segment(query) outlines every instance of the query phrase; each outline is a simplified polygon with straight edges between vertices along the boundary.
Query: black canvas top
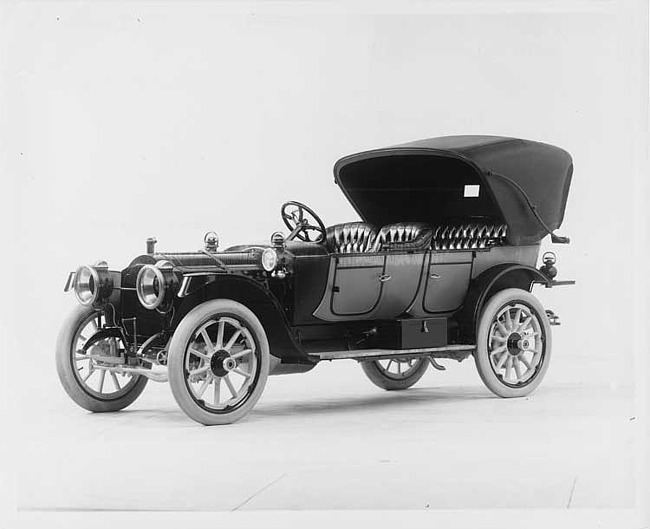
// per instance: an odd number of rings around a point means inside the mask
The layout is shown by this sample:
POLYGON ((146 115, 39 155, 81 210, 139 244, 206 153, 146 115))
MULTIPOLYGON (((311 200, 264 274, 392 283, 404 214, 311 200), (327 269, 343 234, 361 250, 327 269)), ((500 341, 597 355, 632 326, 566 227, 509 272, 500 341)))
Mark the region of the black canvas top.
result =
POLYGON ((520 245, 535 243, 541 240, 547 232, 535 217, 517 187, 525 193, 546 225, 552 230, 559 228, 563 219, 573 168, 572 159, 564 149, 543 143, 513 138, 492 136, 449 136, 418 141, 354 154, 340 159, 334 166, 335 180, 362 219, 379 227, 390 223, 409 221, 426 222, 433 226, 452 222, 505 222, 508 226, 508 239, 511 244, 520 245))

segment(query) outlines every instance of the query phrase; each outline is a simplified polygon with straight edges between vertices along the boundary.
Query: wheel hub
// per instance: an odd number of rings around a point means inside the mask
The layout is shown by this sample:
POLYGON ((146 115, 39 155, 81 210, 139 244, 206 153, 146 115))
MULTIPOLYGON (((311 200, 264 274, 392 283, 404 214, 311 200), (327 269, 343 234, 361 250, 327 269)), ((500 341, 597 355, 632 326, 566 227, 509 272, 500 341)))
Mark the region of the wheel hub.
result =
POLYGON ((516 356, 526 350, 530 347, 530 343, 528 339, 521 336, 519 333, 515 332, 515 333, 510 334, 507 340, 507 345, 508 351, 511 355, 516 356))
POLYGON ((219 350, 210 358, 210 369, 213 374, 218 377, 222 377, 226 375, 235 368, 237 364, 236 360, 232 358, 228 352, 224 350, 219 350))

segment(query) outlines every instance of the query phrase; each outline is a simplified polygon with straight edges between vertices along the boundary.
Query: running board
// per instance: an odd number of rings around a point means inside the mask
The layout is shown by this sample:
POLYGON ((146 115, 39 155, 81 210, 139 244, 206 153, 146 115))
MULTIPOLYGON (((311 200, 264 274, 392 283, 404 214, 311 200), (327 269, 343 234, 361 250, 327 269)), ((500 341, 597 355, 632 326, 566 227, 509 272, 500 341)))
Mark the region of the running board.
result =
POLYGON ((444 347, 393 350, 389 349, 372 349, 324 352, 309 354, 313 357, 319 360, 328 360, 351 359, 359 360, 374 359, 386 359, 398 357, 429 356, 449 358, 465 358, 475 350, 475 345, 449 345, 444 347))

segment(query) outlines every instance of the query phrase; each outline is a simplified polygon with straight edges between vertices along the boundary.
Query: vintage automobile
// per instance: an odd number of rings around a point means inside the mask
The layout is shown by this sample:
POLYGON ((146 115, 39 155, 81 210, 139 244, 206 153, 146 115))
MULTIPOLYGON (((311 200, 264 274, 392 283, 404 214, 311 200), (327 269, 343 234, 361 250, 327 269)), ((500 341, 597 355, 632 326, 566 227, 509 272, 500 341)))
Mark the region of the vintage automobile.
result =
POLYGON ((306 372, 325 360, 356 359, 372 383, 386 390, 408 389, 422 377, 429 365, 442 371, 439 359, 462 360, 473 355, 481 379, 491 391, 502 398, 529 395, 543 380, 551 358, 551 326, 560 321, 530 293, 536 283, 550 288, 575 282, 556 280, 555 256, 549 251, 537 269, 541 240, 548 234, 554 243, 570 242, 552 232, 562 224, 573 168, 571 156, 560 148, 537 142, 497 136, 453 136, 425 140, 345 156, 334 165, 335 180, 362 220, 326 227, 316 213, 305 205, 294 201, 283 204, 280 214, 290 233, 273 232, 268 245, 240 245, 219 251, 217 234, 207 233, 201 251, 176 253, 155 251, 155 239, 147 239, 147 251, 122 270, 111 270, 105 261, 77 268, 67 279, 65 291, 73 290, 80 305, 70 314, 59 335, 56 350, 57 370, 64 389, 79 406, 94 412, 117 411, 129 405, 142 393, 148 380, 169 381, 176 402, 191 419, 206 425, 233 423, 247 414, 259 399, 269 375, 306 372))

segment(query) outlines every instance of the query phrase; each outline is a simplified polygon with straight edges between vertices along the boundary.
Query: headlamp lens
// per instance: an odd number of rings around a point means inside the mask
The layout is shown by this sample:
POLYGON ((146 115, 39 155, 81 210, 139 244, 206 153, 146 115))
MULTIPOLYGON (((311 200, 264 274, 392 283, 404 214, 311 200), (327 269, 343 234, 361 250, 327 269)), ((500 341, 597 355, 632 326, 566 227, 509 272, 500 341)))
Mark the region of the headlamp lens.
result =
POLYGON ((166 287, 164 278, 160 269, 151 265, 144 265, 140 271, 136 280, 137 294, 140 301, 143 306, 148 309, 156 309, 164 300, 166 287))
POLYGON ((75 275, 74 286, 74 292, 77 299, 82 305, 90 305, 96 301, 99 291, 99 278, 96 270, 92 267, 84 265, 78 268, 75 275))
POLYGON ((278 257, 276 251, 270 248, 268 248, 263 251, 261 258, 261 262, 262 266, 265 271, 269 272, 273 271, 276 267, 278 262, 278 257))

